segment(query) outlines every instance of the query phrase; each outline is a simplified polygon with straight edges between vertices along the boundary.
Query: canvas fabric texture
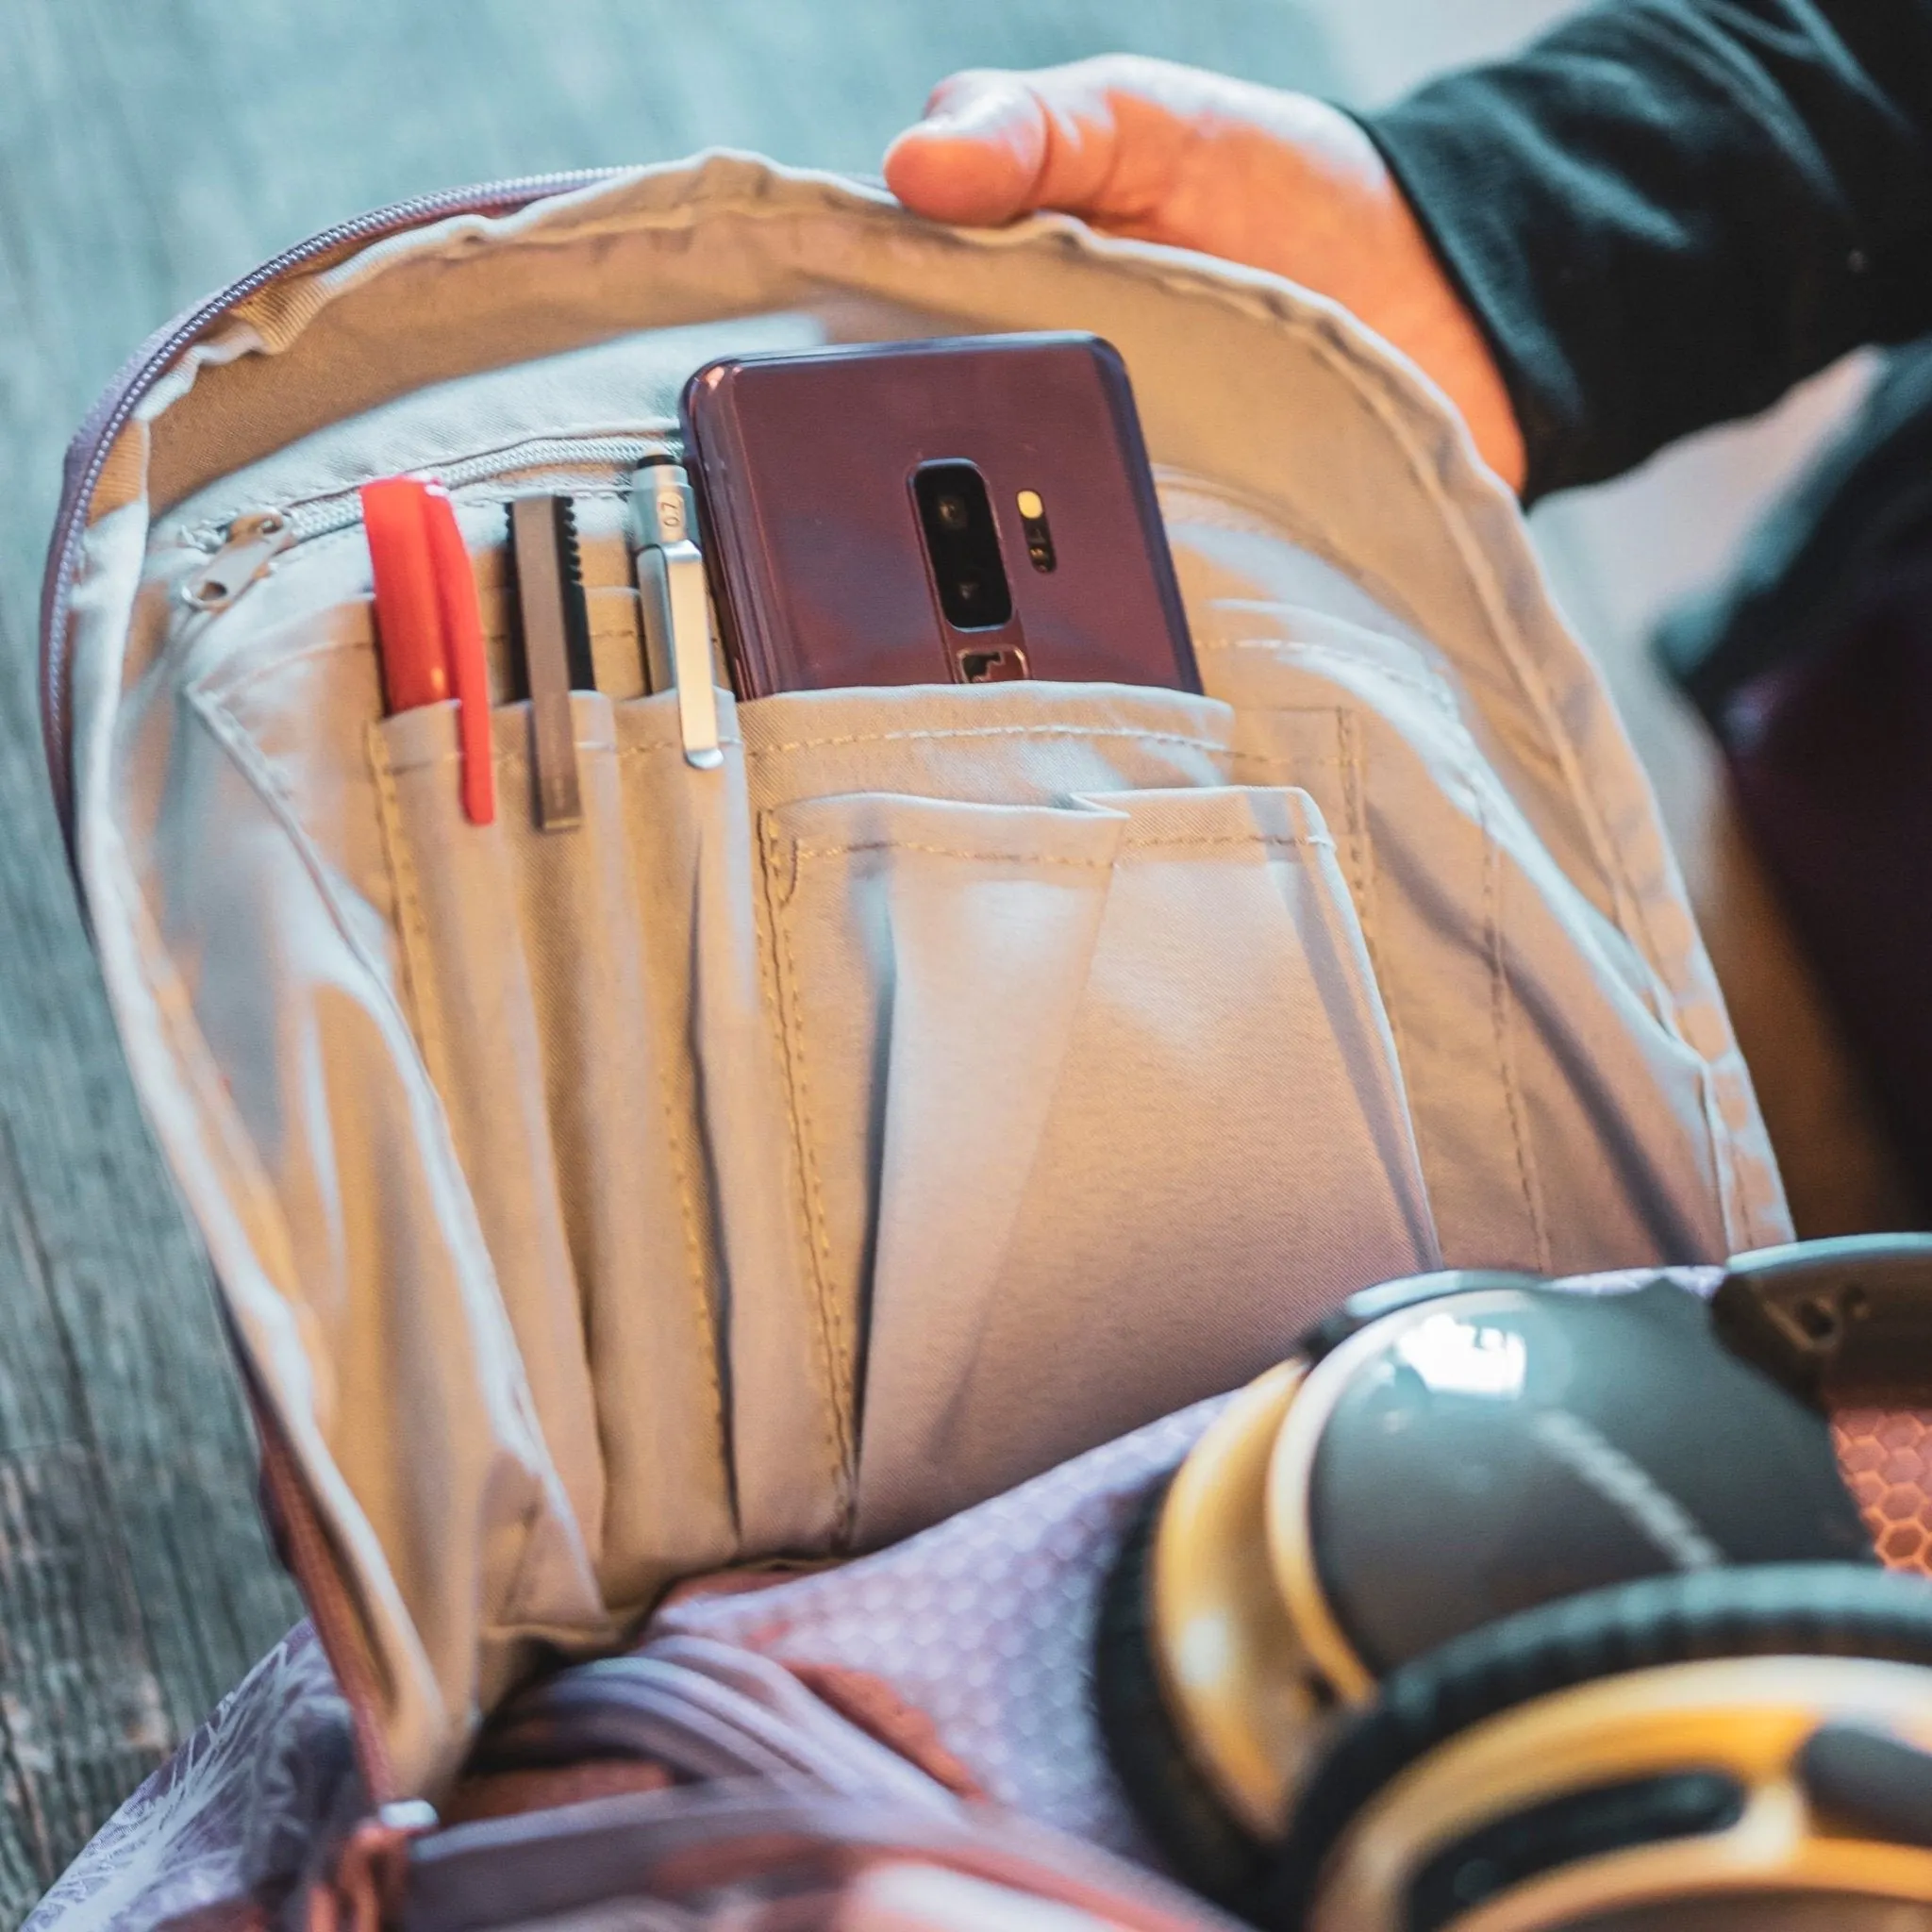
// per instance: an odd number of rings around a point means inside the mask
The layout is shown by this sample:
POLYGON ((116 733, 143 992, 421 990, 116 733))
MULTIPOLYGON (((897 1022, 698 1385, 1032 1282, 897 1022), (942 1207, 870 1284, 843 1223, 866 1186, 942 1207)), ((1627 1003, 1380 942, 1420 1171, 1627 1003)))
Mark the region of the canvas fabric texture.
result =
POLYGON ((267 282, 204 332, 142 397, 93 491, 69 618, 75 852, 107 986, 147 1115, 206 1241, 261 1411, 309 1508, 331 1641, 386 1797, 445 1794, 480 1723, 540 1655, 608 1652, 674 1579, 774 1557, 843 1558, 889 1545, 1258 1372, 1353 1289, 1444 1263, 1566 1270, 1715 1260, 1790 1234, 1766 1134, 1650 794, 1597 673, 1551 604, 1515 506, 1426 380, 1335 307, 1276 279, 1043 219, 989 235, 934 228, 862 185, 722 155, 624 175, 500 217, 453 214, 267 282), (676 387, 704 359, 743 348, 1036 327, 1093 329, 1120 348, 1134 382, 1207 691, 1039 685, 793 693, 724 708, 724 763, 700 774, 680 759, 672 697, 644 695, 623 502, 633 465, 672 447, 676 387), (384 718, 356 486, 407 469, 451 484, 499 664, 508 649, 504 501, 543 488, 576 498, 601 687, 574 698, 586 820, 560 838, 529 824, 525 711, 496 709, 497 824, 462 821, 446 708, 384 718), (248 516, 272 510, 288 539, 216 608, 192 602, 248 516))

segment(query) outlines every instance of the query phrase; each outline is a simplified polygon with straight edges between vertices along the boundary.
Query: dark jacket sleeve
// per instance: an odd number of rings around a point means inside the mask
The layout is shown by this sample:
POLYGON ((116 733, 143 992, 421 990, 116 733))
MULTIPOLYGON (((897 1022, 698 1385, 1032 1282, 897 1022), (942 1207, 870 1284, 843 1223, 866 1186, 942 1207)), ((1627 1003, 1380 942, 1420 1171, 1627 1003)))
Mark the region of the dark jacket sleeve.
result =
POLYGON ((1792 383, 1860 342, 1895 342, 1932 329, 1932 0, 1613 0, 1574 17, 1513 59, 1441 78, 1388 110, 1362 117, 1494 348, 1528 445, 1527 497, 1618 474, 1682 433, 1762 408, 1792 383))

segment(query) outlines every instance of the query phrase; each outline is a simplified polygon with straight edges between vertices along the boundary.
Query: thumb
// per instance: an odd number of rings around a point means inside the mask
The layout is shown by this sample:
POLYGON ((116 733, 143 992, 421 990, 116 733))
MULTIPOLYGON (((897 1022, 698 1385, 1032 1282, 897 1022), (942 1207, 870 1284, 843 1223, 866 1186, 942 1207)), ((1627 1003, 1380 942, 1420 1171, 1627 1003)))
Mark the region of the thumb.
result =
POLYGON ((953 75, 933 91, 923 120, 892 142, 882 165, 889 188, 907 207, 932 219, 968 225, 998 225, 1034 208, 1049 149, 1049 121, 1038 97, 1019 75, 991 71, 974 71, 953 75))

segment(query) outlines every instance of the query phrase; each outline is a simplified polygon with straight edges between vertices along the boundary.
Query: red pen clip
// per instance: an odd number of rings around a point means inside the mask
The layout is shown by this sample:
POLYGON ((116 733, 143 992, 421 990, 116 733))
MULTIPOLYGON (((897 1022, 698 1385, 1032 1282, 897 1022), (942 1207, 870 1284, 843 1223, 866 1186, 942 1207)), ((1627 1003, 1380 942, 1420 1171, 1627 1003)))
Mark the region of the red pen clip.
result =
POLYGON ((365 484, 359 492, 375 582, 377 631, 387 707, 391 713, 457 699, 462 801, 466 817, 475 824, 489 824, 496 811, 487 660, 475 575, 449 495, 441 485, 395 476, 365 484))

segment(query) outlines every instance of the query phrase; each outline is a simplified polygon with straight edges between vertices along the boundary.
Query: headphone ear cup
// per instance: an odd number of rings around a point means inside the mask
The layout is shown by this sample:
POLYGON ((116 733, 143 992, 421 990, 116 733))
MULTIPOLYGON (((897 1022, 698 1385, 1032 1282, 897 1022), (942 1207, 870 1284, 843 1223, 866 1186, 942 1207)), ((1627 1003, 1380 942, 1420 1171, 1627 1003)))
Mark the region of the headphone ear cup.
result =
POLYGON ((1269 1853, 1236 1821, 1190 1757, 1169 1712, 1155 1655, 1150 1610, 1150 1573, 1155 1538, 1169 1485, 1162 1485, 1142 1507, 1126 1536, 1101 1594, 1095 1639, 1095 1702, 1107 1753, 1138 1814, 1184 1880, 1227 1908, 1251 1916, 1262 1894, 1270 1864, 1269 1853))
POLYGON ((1344 1721, 1313 1768, 1267 1885, 1260 1923, 1285 1928, 1301 1926, 1314 1900, 1323 1867, 1358 1814, 1394 1779, 1431 1751, 1479 1723, 1541 1697, 1620 1674, 1707 1659, 1753 1656, 1851 1657, 1932 1666, 1932 1591, 1924 1579, 1858 1565, 1821 1563, 1724 1568, 1621 1585, 1534 1608, 1470 1633, 1390 1674, 1374 1701, 1344 1721))

